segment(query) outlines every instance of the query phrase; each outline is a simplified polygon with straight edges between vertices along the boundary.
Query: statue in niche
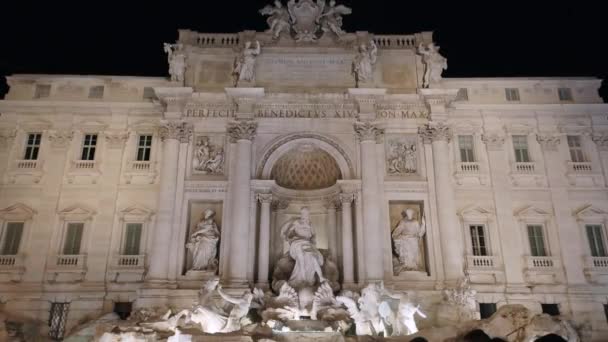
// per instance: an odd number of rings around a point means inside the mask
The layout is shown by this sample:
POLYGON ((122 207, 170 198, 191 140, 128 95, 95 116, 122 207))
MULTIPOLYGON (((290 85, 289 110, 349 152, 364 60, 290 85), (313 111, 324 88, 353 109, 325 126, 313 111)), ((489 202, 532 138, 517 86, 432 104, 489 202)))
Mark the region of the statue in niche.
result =
POLYGON ((255 64, 257 56, 261 53, 261 49, 259 41, 254 42, 256 43, 255 47, 251 47, 252 43, 249 41, 245 43, 245 47, 238 57, 235 60, 233 71, 233 75, 235 76, 235 86, 238 86, 239 82, 243 81, 246 82, 251 82, 254 80, 255 72, 255 64))
POLYGON ((208 209, 204 211, 201 219, 196 226, 196 231, 191 235, 186 247, 192 255, 192 263, 191 270, 202 271, 214 271, 217 269, 218 261, 216 257, 217 253, 217 247, 220 236, 220 232, 214 219, 215 213, 212 209, 208 209))
POLYGON ((315 285, 316 282, 322 283, 326 280, 324 277, 321 269, 324 263, 324 259, 322 253, 315 247, 315 236, 312 229, 308 207, 301 208, 300 217, 290 220, 281 227, 281 234, 289 244, 289 255, 295 262, 293 270, 288 281, 291 286, 298 288, 315 285))
POLYGON ((200 137, 195 152, 193 166, 195 171, 199 171, 204 174, 223 174, 224 160, 224 152, 222 147, 210 143, 209 137, 200 137))
POLYGON ((390 149, 388 159, 388 173, 392 175, 412 174, 417 172, 416 141, 402 141, 395 139, 390 142, 390 149))
POLYGON ((323 32, 333 32, 336 36, 340 37, 346 33, 342 29, 342 15, 348 15, 352 13, 352 9, 343 5, 336 6, 336 0, 331 0, 329 3, 329 7, 326 7, 324 12, 317 20, 319 23, 323 32))
POLYGON ((399 265, 395 265, 396 269, 408 271, 418 271, 422 269, 421 264, 421 253, 422 239, 426 231, 426 224, 423 216, 420 222, 413 217, 415 213, 413 209, 409 208, 401 212, 402 218, 391 234, 395 247, 395 251, 398 257, 399 265))
POLYGON ((447 70, 447 59, 439 54, 439 46, 435 46, 434 43, 429 43, 426 48, 421 42, 418 48, 418 52, 422 57, 422 61, 424 65, 423 88, 429 88, 431 83, 436 83, 440 82, 442 78, 441 73, 442 75, 443 70, 447 70))
POLYGON ((268 32, 272 34, 273 39, 278 39, 283 31, 289 31, 291 25, 290 22, 290 15, 287 8, 285 8, 279 0, 274 0, 274 6, 268 5, 259 11, 260 15, 269 16, 267 22, 269 26, 268 32))
POLYGON ((183 48, 182 44, 170 44, 164 43, 164 52, 168 54, 169 73, 171 77, 171 81, 175 82, 184 83, 184 78, 186 66, 186 56, 181 49, 183 48))
POLYGON ((357 88, 361 82, 367 82, 373 80, 373 66, 377 60, 377 47, 374 41, 370 39, 369 46, 362 44, 358 47, 358 51, 353 63, 352 69, 356 80, 357 88))

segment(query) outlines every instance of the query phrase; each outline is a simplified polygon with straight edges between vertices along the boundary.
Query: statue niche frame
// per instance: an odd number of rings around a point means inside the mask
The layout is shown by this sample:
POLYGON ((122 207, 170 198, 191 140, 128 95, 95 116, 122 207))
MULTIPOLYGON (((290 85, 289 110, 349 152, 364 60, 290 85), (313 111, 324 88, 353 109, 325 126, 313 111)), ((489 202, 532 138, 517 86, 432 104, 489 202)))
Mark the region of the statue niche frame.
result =
POLYGON ((429 252, 427 234, 428 236, 428 223, 425 232, 420 239, 418 247, 421 252, 420 259, 418 263, 419 269, 417 270, 407 270, 403 268, 399 260, 399 256, 396 252, 395 242, 392 235, 402 218, 402 212, 411 209, 414 211, 413 219, 421 223, 425 212, 424 201, 414 200, 391 200, 389 203, 389 235, 391 250, 391 257, 393 273, 394 276, 404 276, 409 273, 422 273, 430 277, 429 252))
POLYGON ((186 233, 184 237, 183 244, 184 251, 183 254, 182 275, 184 275, 188 278, 205 279, 213 277, 219 274, 221 240, 224 235, 222 231, 223 227, 222 221, 223 217, 223 201, 219 200, 193 200, 188 202, 187 227, 185 230, 186 233), (217 265, 216 269, 212 271, 208 270, 191 270, 193 263, 192 257, 186 246, 189 241, 191 236, 197 229, 197 225, 201 218, 201 216, 208 209, 215 211, 214 220, 220 233, 220 239, 217 244, 216 257, 217 261, 217 265))

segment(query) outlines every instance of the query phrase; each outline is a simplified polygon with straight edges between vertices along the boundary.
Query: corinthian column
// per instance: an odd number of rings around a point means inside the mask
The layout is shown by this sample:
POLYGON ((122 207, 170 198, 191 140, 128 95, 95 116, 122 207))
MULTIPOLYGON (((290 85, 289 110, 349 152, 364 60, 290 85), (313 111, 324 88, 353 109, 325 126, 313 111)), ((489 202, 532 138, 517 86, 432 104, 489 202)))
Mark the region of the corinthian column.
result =
POLYGON ((258 194, 257 199, 261 202, 260 223, 260 228, 258 250, 258 275, 257 282, 262 285, 268 283, 269 267, 270 239, 270 215, 272 198, 272 194, 258 194))
POLYGON ((148 272, 148 280, 153 281, 166 281, 168 277, 172 219, 174 212, 174 206, 177 182, 177 168, 180 143, 187 143, 193 131, 192 126, 184 122, 178 121, 168 121, 163 123, 160 129, 160 135, 162 142, 163 150, 160 179, 160 186, 158 206, 158 213, 156 221, 153 244, 150 256, 150 264, 148 272))
POLYGON ((380 207, 379 187, 377 169, 376 142, 377 138, 384 133, 369 122, 359 122, 354 125, 355 131, 360 141, 362 184, 363 226, 363 241, 365 256, 366 281, 370 282, 382 280, 384 276, 383 257, 384 250, 383 246, 379 213, 380 207))
POLYGON ((234 285, 241 285, 247 283, 247 267, 249 263, 247 259, 248 253, 247 253, 249 241, 250 187, 251 176, 252 142, 256 133, 257 123, 250 121, 236 121, 229 123, 227 130, 232 143, 236 143, 235 160, 235 164, 230 176, 231 205, 230 208, 232 220, 230 229, 231 229, 230 249, 228 252, 229 258, 228 281, 234 285))
POLYGON ((450 171, 450 162, 448 150, 448 143, 452 137, 451 129, 443 123, 435 123, 431 122, 419 128, 419 133, 422 137, 425 144, 432 143, 432 149, 437 206, 440 234, 440 238, 443 256, 443 263, 446 281, 451 282, 458 281, 463 275, 463 247, 462 234, 459 227, 456 210, 454 192, 450 171))
POLYGON ((336 264, 338 261, 337 234, 337 219, 336 215, 337 203, 337 199, 332 197, 326 201, 325 206, 327 210, 326 223, 328 234, 328 248, 332 259, 336 264))
POLYGON ((343 254, 342 258, 343 262, 343 282, 346 286, 354 283, 354 256, 353 249, 354 251, 352 227, 352 202, 354 197, 353 194, 340 194, 340 200, 342 207, 342 234, 343 254))

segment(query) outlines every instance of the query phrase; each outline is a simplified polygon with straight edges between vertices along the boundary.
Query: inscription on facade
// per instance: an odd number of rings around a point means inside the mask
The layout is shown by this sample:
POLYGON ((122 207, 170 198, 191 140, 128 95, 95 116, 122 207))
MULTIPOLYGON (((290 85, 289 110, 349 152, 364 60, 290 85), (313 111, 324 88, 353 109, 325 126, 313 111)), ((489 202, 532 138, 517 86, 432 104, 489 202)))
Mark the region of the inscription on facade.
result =
POLYGON ((316 109, 258 109, 255 114, 256 117, 261 118, 341 118, 352 119, 357 118, 358 114, 357 110, 353 109, 316 109))
POLYGON ((275 54, 270 53, 259 56, 256 72, 256 76, 259 82, 276 84, 277 82, 285 86, 316 85, 329 87, 336 86, 345 86, 350 85, 354 82, 351 73, 351 67, 353 56, 348 54, 324 55, 317 54, 290 56, 283 54, 275 54))
POLYGON ((209 108, 193 106, 188 106, 185 110, 185 116, 188 117, 216 118, 231 118, 235 117, 236 111, 232 108, 209 108))

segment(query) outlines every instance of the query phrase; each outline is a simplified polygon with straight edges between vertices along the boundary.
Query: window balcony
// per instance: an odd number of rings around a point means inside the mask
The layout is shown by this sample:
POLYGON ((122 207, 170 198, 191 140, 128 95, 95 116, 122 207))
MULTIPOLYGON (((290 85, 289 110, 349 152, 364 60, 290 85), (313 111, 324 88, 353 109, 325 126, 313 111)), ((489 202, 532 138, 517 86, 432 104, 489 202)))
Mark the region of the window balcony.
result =
POLYGON ((23 255, 0 255, 0 282, 19 282, 22 276, 25 271, 24 263, 24 259, 25 259, 23 255))
POLYGON ((145 255, 114 255, 111 260, 111 263, 108 268, 108 279, 116 283, 126 283, 141 282, 144 280, 145 270, 145 255))
POLYGON ((145 255, 115 255, 112 260, 112 267, 116 268, 127 269, 132 268, 130 269, 142 268, 144 267, 145 255))
POLYGON ((139 173, 149 173, 152 168, 152 162, 148 161, 130 161, 128 165, 128 169, 130 172, 139 173))
POLYGON ((592 164, 589 162, 568 162, 568 166, 569 172, 574 173, 591 173, 592 171, 592 164))
POLYGON ((83 281, 87 271, 86 262, 86 257, 85 253, 80 255, 54 255, 49 258, 51 262, 47 269, 47 280, 50 282, 76 282, 83 281))
POLYGON ((495 256, 476 256, 471 255, 467 256, 467 266, 468 268, 479 269, 494 269, 497 265, 498 264, 495 256))
POLYGON ((40 160, 14 160, 10 168, 7 173, 7 179, 8 183, 17 184, 23 184, 40 183, 43 173, 43 165, 44 163, 40 160))
POLYGON ((559 258, 547 256, 526 256, 526 264, 528 269, 551 269, 561 267, 559 258))
POLYGON ((524 273, 527 282, 534 284, 554 284, 563 282, 563 272, 560 258, 551 256, 525 256, 524 258, 525 268, 524 273))
POLYGON ((512 171, 513 173, 522 174, 535 174, 536 172, 536 163, 532 162, 516 162, 512 164, 512 171))
POLYGON ((476 162, 459 162, 457 166, 457 172, 467 174, 478 174, 480 171, 480 163, 476 162))
POLYGON ((16 160, 15 162, 14 160, 14 165, 13 169, 18 170, 22 170, 29 171, 27 170, 36 171, 40 171, 42 168, 42 162, 39 160, 16 160))
POLYGON ((466 272, 472 283, 483 284, 494 284, 504 282, 504 274, 499 256, 486 256, 466 255, 466 272))
POLYGON ((73 184, 96 184, 98 179, 101 174, 100 169, 100 162, 93 160, 73 160, 71 163, 69 172, 67 174, 67 179, 68 183, 73 184))
POLYGON ((467 186, 473 186, 486 185, 489 180, 489 176, 486 171, 479 162, 458 162, 455 166, 455 176, 457 184, 467 186))
POLYGON ((151 161, 129 161, 126 168, 124 175, 125 182, 128 184, 153 184, 156 180, 157 174, 156 167, 156 163, 151 161))
POLYGON ((54 259, 55 263, 54 267, 60 268, 64 268, 68 269, 73 268, 78 268, 85 267, 86 259, 86 255, 57 255, 54 259))
POLYGON ((608 284, 608 257, 600 257, 586 256, 584 259, 584 273, 589 282, 593 283, 602 284, 608 284))
POLYGON ((75 160, 77 161, 72 161, 72 170, 79 171, 91 171, 96 170, 96 161, 92 160, 75 160))

